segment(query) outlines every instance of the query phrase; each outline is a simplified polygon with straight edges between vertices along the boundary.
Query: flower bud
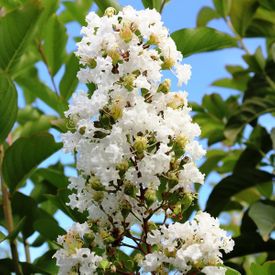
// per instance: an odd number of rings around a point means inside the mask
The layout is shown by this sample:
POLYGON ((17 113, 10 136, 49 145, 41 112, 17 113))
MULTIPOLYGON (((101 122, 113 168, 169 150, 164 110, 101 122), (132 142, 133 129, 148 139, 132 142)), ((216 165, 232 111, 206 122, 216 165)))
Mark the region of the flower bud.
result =
POLYGON ((112 63, 115 65, 116 64, 120 61, 122 60, 121 57, 121 56, 118 50, 114 48, 115 49, 112 49, 107 52, 108 56, 112 59, 112 63))
POLYGON ((158 229, 158 227, 154 222, 150 221, 148 223, 149 232, 150 231, 158 229))
POLYGON ((167 69, 168 70, 172 68, 175 64, 175 60, 170 57, 166 58, 165 58, 161 66, 162 66, 162 69, 165 70, 167 69))
POLYGON ((128 74, 124 76, 123 79, 123 85, 128 91, 132 91, 134 87, 134 82, 136 78, 137 77, 133 74, 128 74))
POLYGON ((81 135, 84 135, 86 130, 86 128, 87 127, 83 126, 79 128, 78 131, 81 135))
POLYGON ((140 263, 144 260, 144 256, 140 253, 137 253, 134 257, 134 261, 139 264, 140 263))
POLYGON ((97 191, 93 193, 93 200, 97 202, 101 202, 103 200, 104 196, 104 192, 100 191, 97 191))
POLYGON ((93 189, 96 191, 102 191, 104 190, 104 186, 101 183, 98 177, 94 176, 91 176, 88 182, 88 183, 92 188, 93 189))
POLYGON ((150 206, 157 200, 156 191, 151 189, 147 189, 145 193, 145 200, 147 205, 150 206))
POLYGON ((105 243, 111 243, 115 240, 110 234, 110 233, 104 230, 103 230, 99 232, 99 234, 102 239, 105 243))
POLYGON ((110 265, 110 263, 107 259, 103 259, 99 264, 99 267, 103 269, 104 270, 108 269, 110 265))
POLYGON ((87 64, 89 67, 89 68, 93 69, 97 66, 97 62, 94 58, 90 58, 87 63, 87 64))
POLYGON ((112 7, 109 7, 105 10, 104 15, 110 17, 111 17, 117 13, 116 9, 112 7))
POLYGON ((129 164, 127 160, 123 160, 123 161, 119 163, 116 165, 116 169, 122 172, 128 171, 127 170, 129 166, 129 164))
POLYGON ((134 197, 136 193, 136 188, 130 181, 126 181, 124 185, 124 193, 132 197, 134 197))
POLYGON ((122 117, 123 111, 122 107, 119 105, 121 104, 115 103, 111 105, 110 110, 111 116, 112 116, 114 120, 116 120, 122 117))
POLYGON ((160 43, 159 38, 157 35, 153 34, 151 34, 148 41, 148 44, 153 45, 158 45, 160 43))
POLYGON ((171 80, 169 79, 165 79, 159 86, 157 92, 161 92, 165 94, 166 94, 170 91, 171 85, 171 80))
POLYGON ((124 39, 124 42, 129 43, 132 39, 133 34, 131 28, 128 24, 127 24, 123 25, 123 26, 120 31, 120 36, 123 41, 124 39))
POLYGON ((137 136, 135 139, 134 145, 133 146, 134 148, 137 152, 139 154, 143 153, 147 148, 147 142, 148 142, 146 137, 141 136, 137 136))
POLYGON ((186 145, 188 141, 188 140, 185 136, 181 134, 182 135, 178 135, 175 139, 175 142, 179 147, 184 148, 186 145))
POLYGON ((126 200, 122 201, 120 205, 121 211, 122 216, 125 218, 128 216, 132 208, 131 204, 126 200))
POLYGON ((191 205, 193 201, 193 199, 194 199, 192 194, 190 193, 185 193, 182 200, 181 199, 181 204, 182 212, 188 209, 191 205))

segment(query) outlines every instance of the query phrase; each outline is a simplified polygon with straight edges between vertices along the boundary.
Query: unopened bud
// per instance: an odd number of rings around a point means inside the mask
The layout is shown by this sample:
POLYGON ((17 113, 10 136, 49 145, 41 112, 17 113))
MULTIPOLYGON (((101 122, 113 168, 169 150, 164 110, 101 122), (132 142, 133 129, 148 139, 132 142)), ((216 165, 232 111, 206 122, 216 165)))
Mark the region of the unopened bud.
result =
POLYGON ((128 91, 132 91, 134 87, 134 82, 136 78, 137 77, 133 74, 128 74, 124 76, 123 79, 123 85, 128 91))
POLYGON ((112 7, 109 7, 105 10, 104 15, 110 17, 111 17, 117 13, 116 9, 112 7))
POLYGON ((101 268, 104 270, 105 270, 110 266, 110 262, 106 259, 104 259, 100 261, 99 266, 101 268))
POLYGON ((126 218, 129 214, 130 213, 132 208, 130 203, 126 200, 122 201, 120 205, 121 209, 121 213, 124 218, 126 218))
POLYGON ((163 71, 164 70, 168 69, 168 70, 172 68, 174 66, 175 62, 175 60, 170 57, 166 58, 165 58, 161 66, 162 66, 163 71))
POLYGON ((121 104, 115 103, 111 105, 110 110, 111 116, 112 116, 114 120, 116 120, 122 117, 123 111, 123 110, 120 105, 121 104))
POLYGON ((92 188, 93 189, 96 191, 102 191, 104 190, 104 186, 101 183, 98 177, 95 176, 91 176, 88 183, 89 183, 89 184, 92 188))
POLYGON ((188 142, 188 139, 183 135, 178 135, 175 139, 176 144, 180 147, 183 148, 185 147, 188 142))
POLYGON ((158 227, 154 222, 150 221, 148 223, 149 232, 150 231, 158 229, 158 227))
POLYGON ((134 261, 137 263, 141 263, 144 259, 144 257, 141 253, 137 253, 134 257, 134 261))
POLYGON ((185 195, 184 195, 182 200, 181 201, 181 205, 182 211, 184 211, 190 207, 193 201, 193 199, 194 199, 192 194, 190 193, 185 193, 185 195))
POLYGON ((149 206, 151 205, 157 200, 156 191, 151 189, 147 189, 145 193, 145 200, 147 205, 149 206))
POLYGON ((157 92, 161 92, 165 94, 166 94, 170 91, 171 85, 171 80, 169 79, 165 79, 159 86, 157 92))
POLYGON ((100 191, 97 191, 93 193, 93 200, 96 202, 101 202, 103 200, 104 196, 104 192, 100 191))
POLYGON ((114 239, 110 234, 109 232, 103 230, 99 232, 99 234, 102 239, 105 243, 110 243, 114 241, 114 239))
POLYGON ((88 64, 89 68, 93 69, 97 66, 97 62, 94 58, 90 58, 88 61, 88 64))
POLYGON ((128 161, 126 160, 124 160, 116 165, 116 169, 123 172, 127 171, 127 170, 129 166, 128 161))
POLYGON ((124 42, 129 43, 132 39, 133 33, 130 26, 127 24, 125 24, 120 31, 120 36, 123 41, 124 39, 124 42))
POLYGON ((136 188, 130 181, 126 181, 124 185, 124 193, 132 197, 134 197, 136 193, 136 188))
POLYGON ((147 138, 142 136, 137 136, 136 138, 133 146, 134 148, 137 152, 139 154, 143 153, 147 148, 147 138))
POLYGON ((160 43, 159 38, 157 35, 153 34, 151 34, 148 41, 148 44, 154 45, 158 45, 160 43))

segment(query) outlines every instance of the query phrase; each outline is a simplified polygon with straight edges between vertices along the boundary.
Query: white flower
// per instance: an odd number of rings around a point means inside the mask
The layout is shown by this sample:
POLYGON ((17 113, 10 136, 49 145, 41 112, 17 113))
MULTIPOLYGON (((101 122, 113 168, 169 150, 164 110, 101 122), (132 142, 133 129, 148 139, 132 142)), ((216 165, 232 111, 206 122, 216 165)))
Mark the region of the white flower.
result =
POLYGON ((201 271, 205 274, 208 275, 225 275, 226 271, 226 268, 222 267, 212 266, 208 266, 204 267, 201 271))

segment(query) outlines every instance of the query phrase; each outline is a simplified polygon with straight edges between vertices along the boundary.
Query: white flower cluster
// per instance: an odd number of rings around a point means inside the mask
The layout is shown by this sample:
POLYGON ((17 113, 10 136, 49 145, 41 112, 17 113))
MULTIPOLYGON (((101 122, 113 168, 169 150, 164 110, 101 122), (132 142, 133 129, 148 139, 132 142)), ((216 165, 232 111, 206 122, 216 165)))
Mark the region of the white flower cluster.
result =
POLYGON ((153 231, 149 234, 148 241, 149 244, 159 246, 157 251, 146 255, 144 260, 141 265, 146 272, 156 271, 161 267, 171 265, 182 273, 179 274, 185 274, 192 269, 195 271, 200 270, 206 274, 225 274, 225 269, 220 267, 215 266, 222 263, 220 250, 223 250, 227 253, 233 249, 234 243, 231 238, 227 237, 226 232, 219 227, 219 221, 213 218, 207 213, 199 212, 192 221, 171 224, 167 226, 163 225, 158 229, 153 231), (207 272, 207 270, 211 270, 211 272, 207 272))
MULTIPOLYGON (((161 21, 160 14, 154 10, 137 11, 128 6, 116 14, 110 7, 102 18, 92 11, 86 18, 88 25, 82 28, 83 37, 76 53, 80 60, 81 69, 78 74, 79 80, 91 87, 89 93, 81 92, 74 95, 69 110, 64 114, 73 125, 72 131, 63 134, 64 150, 76 154, 79 177, 71 178, 69 188, 75 191, 70 197, 70 206, 88 214, 89 229, 85 234, 91 236, 88 247, 83 240, 83 226, 78 225, 58 241, 64 247, 56 253, 57 262, 61 269, 60 274, 68 274, 66 270, 77 269, 81 274, 92 274, 104 257, 109 257, 107 246, 119 247, 124 236, 130 236, 131 225, 138 224, 143 231, 140 242, 151 241, 147 244, 148 252, 153 244, 153 237, 156 233, 147 238, 148 224, 153 215, 160 213, 168 217, 181 219, 180 213, 190 206, 195 196, 192 183, 203 183, 204 177, 194 163, 206 153, 195 139, 200 135, 200 127, 191 120, 186 91, 171 92, 171 79, 164 79, 162 71, 167 70, 177 77, 179 86, 187 83, 191 75, 191 65, 181 64, 182 56, 168 32, 161 21), (98 256, 87 250, 98 247, 106 251, 98 256), (87 267, 91 268, 90 273, 84 273, 87 267), (71 243, 77 247, 71 250, 71 243), (82 233, 77 233, 80 227, 82 233)), ((211 248, 206 244, 197 244, 196 259, 187 260, 187 248, 194 251, 195 247, 188 245, 181 246, 179 254, 175 259, 183 258, 181 265, 186 265, 185 269, 174 261, 176 267, 186 270, 199 259, 210 262, 220 256, 217 251, 217 246, 211 248)), ((210 229, 215 232, 206 232, 204 236, 194 234, 195 221, 190 228, 190 238, 200 236, 202 241, 209 241, 208 236, 216 236, 216 227, 196 224, 201 233, 210 229)), ((157 255, 153 253, 147 255, 143 265, 144 269, 150 270, 150 260, 157 255)), ((179 230, 178 235, 189 226, 176 223, 171 226, 171 230, 179 230)), ((200 241, 192 240, 194 244, 200 241)))

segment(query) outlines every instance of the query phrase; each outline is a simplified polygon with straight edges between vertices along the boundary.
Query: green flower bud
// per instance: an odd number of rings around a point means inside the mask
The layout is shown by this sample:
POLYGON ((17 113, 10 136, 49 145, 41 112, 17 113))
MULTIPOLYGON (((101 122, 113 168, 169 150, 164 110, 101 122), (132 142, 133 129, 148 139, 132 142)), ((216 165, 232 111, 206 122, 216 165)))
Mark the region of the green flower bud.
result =
POLYGON ((79 128, 78 132, 82 135, 84 135, 86 130, 86 128, 87 127, 83 126, 79 128))
POLYGON ((111 17, 117 13, 116 9, 112 7, 109 7, 105 10, 104 15, 110 17, 111 17))
POLYGON ((133 146, 134 148, 137 152, 139 154, 143 153, 147 148, 148 142, 146 137, 141 136, 137 136, 135 139, 134 145, 133 146))
POLYGON ((188 139, 183 135, 178 135, 175 139, 176 144, 180 147, 183 148, 185 147, 188 142, 188 139))
POLYGON ((126 181, 124 184, 124 193, 132 197, 134 197, 136 194, 136 188, 130 181, 126 181))
POLYGON ((127 160, 123 160, 123 161, 119 163, 116 165, 116 169, 123 172, 127 171, 127 170, 129 166, 129 164, 127 160))
POLYGON ((101 268, 104 270, 108 269, 111 263, 106 259, 102 259, 104 260, 100 261, 99 266, 101 268))
POLYGON ((160 42, 159 37, 157 35, 153 34, 151 34, 148 41, 148 44, 153 45, 158 45, 160 42))
POLYGON ((157 200, 156 191, 151 189, 147 189, 145 193, 145 200, 147 205, 149 206, 151 205, 157 200))
POLYGON ((93 189, 96 191, 102 191, 104 190, 104 186, 101 183, 99 179, 100 178, 98 178, 95 176, 91 176, 88 183, 89 183, 89 184, 92 188, 93 189))
POLYGON ((171 80, 169 79, 165 79, 159 86, 157 92, 161 92, 165 94, 166 94, 170 91, 171 85, 171 80))
POLYGON ((123 41, 124 39, 124 42, 129 43, 132 39, 133 33, 131 29, 130 25, 127 24, 123 25, 123 26, 120 31, 120 36, 123 41))
POLYGON ((157 229, 158 229, 158 227, 154 222, 150 221, 148 223, 149 232, 150 231, 157 229))
POLYGON ((131 211, 132 207, 130 203, 126 200, 123 200, 125 201, 122 201, 120 205, 121 211, 122 216, 125 218, 128 216, 131 211))
POLYGON ((110 110, 111 116, 112 116, 114 120, 116 120, 122 117, 123 111, 122 107, 119 105, 121 104, 115 103, 111 105, 110 110))
POLYGON ((101 202, 103 200, 104 196, 104 192, 100 191, 96 191, 98 192, 94 192, 93 195, 93 200, 96 202, 101 202))
POLYGON ((190 193, 185 193, 182 200, 181 199, 181 204, 182 212, 186 210, 190 207, 192 203, 194 198, 192 194, 190 193))
POLYGON ((132 91, 134 87, 134 82, 136 78, 137 77, 133 74, 128 74, 124 76, 123 79, 123 85, 128 91, 132 91))
POLYGON ((175 60, 169 57, 167 58, 165 58, 162 64, 162 69, 164 70, 168 69, 167 70, 171 69, 174 65, 175 64, 175 60))
POLYGON ((143 261, 144 260, 144 256, 140 253, 137 253, 134 257, 134 261, 137 263, 139 263, 143 261))
POLYGON ((97 65, 97 63, 95 59, 91 58, 88 60, 88 64, 89 68, 94 69, 97 65))

